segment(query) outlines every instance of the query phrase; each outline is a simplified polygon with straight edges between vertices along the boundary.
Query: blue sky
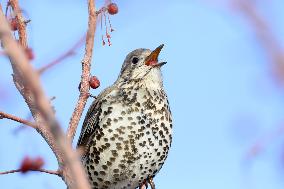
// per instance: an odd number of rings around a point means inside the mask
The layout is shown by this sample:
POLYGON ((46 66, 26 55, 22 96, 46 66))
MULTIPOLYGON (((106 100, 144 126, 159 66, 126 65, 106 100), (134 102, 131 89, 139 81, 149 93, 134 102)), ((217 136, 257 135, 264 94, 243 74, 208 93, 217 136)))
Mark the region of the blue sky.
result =
MULTIPOLYGON (((173 143, 168 160, 155 179, 157 188, 169 188, 258 189, 283 189, 283 170, 284 164, 283 135, 274 138, 251 162, 244 162, 244 156, 251 145, 261 137, 279 127, 284 118, 283 91, 276 85, 271 75, 269 59, 255 37, 251 28, 246 19, 232 10, 213 1, 181 0, 174 1, 164 0, 134 0, 132 1, 115 1, 119 7, 119 14, 111 18, 113 27, 117 30, 112 34, 112 47, 102 47, 100 37, 102 31, 97 30, 92 69, 92 73, 101 79, 101 88, 91 91, 94 95, 98 94, 102 89, 112 84, 116 79, 123 61, 127 53, 134 49, 143 47, 153 49, 162 43, 166 44, 160 57, 169 63, 163 68, 164 82, 169 97, 174 119, 174 128, 173 143)), ((29 26, 29 43, 34 50, 36 58, 32 64, 36 67, 40 67, 63 53, 80 38, 86 29, 87 15, 85 1, 26 0, 21 2, 28 18, 32 20, 29 26)), ((57 116, 63 128, 66 129, 78 95, 77 89, 80 78, 81 67, 80 62, 85 49, 81 48, 78 53, 42 76, 42 82, 48 97, 57 96, 53 102, 57 116)), ((12 134, 18 124, 7 120, 0 120, 0 171, 17 168, 24 155, 45 157, 46 162, 45 169, 56 169, 56 161, 47 145, 33 130, 27 129, 17 134, 12 134)), ((1 57, 0 89, 5 92, 0 99, 0 109, 25 118, 28 114, 28 109, 13 85, 11 78, 11 69, 6 59, 1 57)), ((55 176, 35 173, 25 175, 17 174, 0 176, 0 182, 3 188, 40 189, 65 188, 63 182, 55 176)), ((280 43, 284 43, 284 22, 283 0, 273 0, 260 3, 260 11, 268 20, 280 43)), ((92 102, 89 98, 88 105, 92 102)), ((104 3, 98 0, 98 4, 104 3)))

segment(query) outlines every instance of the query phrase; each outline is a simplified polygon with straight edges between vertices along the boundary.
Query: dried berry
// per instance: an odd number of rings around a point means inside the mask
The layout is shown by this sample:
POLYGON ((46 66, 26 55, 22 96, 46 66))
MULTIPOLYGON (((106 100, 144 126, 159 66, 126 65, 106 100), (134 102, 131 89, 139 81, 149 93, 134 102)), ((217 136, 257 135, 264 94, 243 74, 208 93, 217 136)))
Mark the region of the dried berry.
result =
POLYGON ((112 15, 119 13, 118 12, 118 7, 116 3, 110 3, 107 7, 108 13, 112 15))
POLYGON ((29 60, 33 60, 34 58, 34 54, 32 49, 30 48, 26 48, 25 51, 26 55, 29 60))
POLYGON ((32 165, 33 163, 32 164, 32 159, 30 157, 26 156, 22 161, 20 168, 22 173, 26 173, 27 171, 31 170, 32 165))
POLYGON ((33 170, 37 170, 41 168, 44 164, 44 161, 42 157, 38 157, 34 159, 33 158, 33 163, 32 168, 33 170))
POLYGON ((89 81, 90 87, 93 89, 95 89, 99 87, 100 86, 100 82, 96 76, 91 76, 90 80, 89 81))
POLYGON ((14 31, 18 30, 18 24, 16 19, 14 18, 13 17, 10 21, 10 26, 12 31, 14 31))
POLYGON ((26 156, 22 161, 20 168, 21 172, 24 173, 25 173, 31 170, 39 170, 44 164, 44 160, 40 157, 38 157, 33 159, 28 156, 26 156))

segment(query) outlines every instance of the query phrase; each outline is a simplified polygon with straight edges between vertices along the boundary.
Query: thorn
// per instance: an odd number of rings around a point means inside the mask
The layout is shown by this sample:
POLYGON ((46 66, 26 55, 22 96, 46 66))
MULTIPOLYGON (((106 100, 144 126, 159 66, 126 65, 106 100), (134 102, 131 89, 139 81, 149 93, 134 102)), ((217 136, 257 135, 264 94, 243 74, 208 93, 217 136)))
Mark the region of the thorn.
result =
POLYGON ((111 33, 112 32, 115 31, 112 27, 109 15, 108 16, 108 20, 110 28, 111 33))
POLYGON ((96 99, 97 99, 97 96, 95 96, 89 93, 89 97, 96 99))
POLYGON ((50 99, 50 101, 52 101, 56 99, 55 95, 54 97, 53 95, 50 99))
POLYGON ((29 19, 27 20, 25 20, 24 23, 27 24, 32 21, 29 19))

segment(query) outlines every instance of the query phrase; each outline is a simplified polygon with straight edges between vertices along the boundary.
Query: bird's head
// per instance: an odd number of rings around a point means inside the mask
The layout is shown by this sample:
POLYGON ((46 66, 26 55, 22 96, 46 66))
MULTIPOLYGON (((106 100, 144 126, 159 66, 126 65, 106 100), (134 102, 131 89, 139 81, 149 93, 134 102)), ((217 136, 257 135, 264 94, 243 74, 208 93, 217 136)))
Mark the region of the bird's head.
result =
POLYGON ((144 48, 137 49, 129 53, 126 57, 121 70, 118 80, 120 82, 126 82, 126 83, 134 81, 135 82, 145 82, 145 84, 156 84, 154 83, 162 84, 162 79, 160 67, 167 63, 165 62, 159 62, 158 59, 160 52, 164 45, 162 44, 154 50, 152 51, 149 49, 142 49, 144 48))

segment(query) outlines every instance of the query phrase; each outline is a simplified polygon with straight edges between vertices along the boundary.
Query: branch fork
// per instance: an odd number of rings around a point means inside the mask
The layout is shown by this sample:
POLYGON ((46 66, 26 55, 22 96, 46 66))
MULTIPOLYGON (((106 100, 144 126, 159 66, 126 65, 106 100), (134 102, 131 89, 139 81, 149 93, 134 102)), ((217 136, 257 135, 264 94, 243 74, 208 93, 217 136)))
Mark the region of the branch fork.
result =
MULTIPOLYGON (((18 0, 9 0, 8 4, 12 9, 15 14, 15 18, 17 22, 18 26, 19 43, 15 41, 14 37, 12 36, 10 27, 0 5, 0 39, 7 55, 9 57, 13 71, 13 78, 15 85, 27 104, 35 121, 35 123, 4 112, 0 112, 0 118, 6 118, 29 126, 35 129, 45 140, 51 148, 57 159, 59 167, 57 171, 54 171, 42 169, 32 170, 60 176, 67 185, 69 189, 90 189, 90 186, 76 151, 72 149, 71 143, 72 143, 76 130, 87 100, 89 96, 89 82, 91 62, 92 58, 96 25, 96 17, 95 4, 94 0, 88 0, 88 10, 89 14, 88 29, 86 39, 85 55, 82 61, 82 73, 81 80, 82 86, 78 100, 73 112, 66 135, 62 131, 56 119, 48 98, 46 97, 40 84, 38 71, 33 68, 29 62, 24 50, 28 47, 26 31, 26 22, 22 15, 18 0)), ((20 172, 23 170, 17 169, 0 173, 1 174, 6 174, 20 172)), ((71 54, 72 49, 65 55, 68 56, 71 54)))

